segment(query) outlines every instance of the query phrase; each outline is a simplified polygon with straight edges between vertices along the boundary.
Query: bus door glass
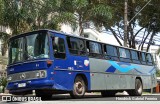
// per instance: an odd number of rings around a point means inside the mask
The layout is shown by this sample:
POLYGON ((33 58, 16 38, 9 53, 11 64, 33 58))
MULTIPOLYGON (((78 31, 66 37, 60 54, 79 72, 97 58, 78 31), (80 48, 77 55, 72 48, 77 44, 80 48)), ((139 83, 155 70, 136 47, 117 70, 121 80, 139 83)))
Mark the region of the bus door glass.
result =
POLYGON ((63 69, 67 69, 66 64, 66 52, 65 37, 62 35, 58 34, 54 34, 54 37, 52 37, 52 45, 53 49, 54 63, 54 69, 58 69, 56 70, 63 69))

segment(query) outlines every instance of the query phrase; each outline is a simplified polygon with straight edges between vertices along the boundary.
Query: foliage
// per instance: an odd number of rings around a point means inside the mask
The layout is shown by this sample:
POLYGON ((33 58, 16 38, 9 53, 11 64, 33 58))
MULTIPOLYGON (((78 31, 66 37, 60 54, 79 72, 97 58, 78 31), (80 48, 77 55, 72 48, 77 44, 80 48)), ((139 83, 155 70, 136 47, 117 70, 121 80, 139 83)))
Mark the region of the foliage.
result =
POLYGON ((39 29, 45 29, 43 28, 58 30, 60 29, 59 26, 60 23, 64 23, 70 21, 71 15, 68 13, 60 12, 60 1, 58 0, 0 0, 0 26, 3 26, 11 28, 12 34, 0 33, 0 39, 1 39, 3 43, 2 50, 3 50, 2 55, 4 56, 6 52, 8 39, 12 36, 15 35, 22 33, 39 29))
MULTIPOLYGON (((128 20, 129 22, 128 27, 128 35, 127 39, 128 47, 132 48, 136 48, 137 43, 139 43, 139 49, 143 50, 144 43, 148 43, 147 52, 152 42, 153 44, 153 40, 154 36, 159 32, 158 26, 159 28, 159 12, 160 8, 157 8, 159 3, 159 1, 157 0, 153 0, 146 6, 144 8, 137 16, 137 14, 141 9, 148 1, 144 0, 128 0, 128 20), (142 38, 143 39, 138 41, 137 42, 136 37, 139 37, 140 35, 142 38), (141 28, 137 28, 137 26, 141 26, 141 28), (133 17, 136 15, 136 16, 134 19, 133 17), (142 37, 142 33, 144 31, 143 35, 142 37), (147 40, 148 38, 149 40, 149 41, 147 40), (153 18, 155 17, 156 19, 153 18), (131 20, 132 18, 132 21, 130 21, 131 20), (152 8, 154 9, 151 9, 152 8)), ((124 40, 124 1, 118 0, 117 1, 109 0, 108 5, 110 5, 113 9, 113 19, 112 17, 111 21, 107 21, 107 19, 99 17, 96 18, 101 18, 97 23, 103 24, 103 25, 106 29, 108 31, 112 32, 113 35, 116 39, 120 45, 123 45, 119 39, 124 40)))
POLYGON ((156 70, 156 76, 159 77, 160 77, 160 70, 156 70))
POLYGON ((8 58, 0 55, 0 64, 5 66, 6 64, 7 66, 8 58))
MULTIPOLYGON (((124 34, 123 36, 124 28, 124 0, 0 0, 0 25, 8 27, 13 31, 11 35, 2 33, 0 37, 3 41, 4 47, 3 49, 7 49, 7 42, 8 38, 12 35, 16 35, 20 33, 26 32, 39 29, 46 28, 50 29, 59 30, 59 25, 63 23, 67 24, 71 24, 71 25, 75 31, 78 26, 79 30, 79 33, 82 37, 84 26, 88 23, 93 23, 99 31, 99 28, 105 27, 106 31, 110 31, 116 39, 119 44, 123 45, 120 40, 124 40, 124 34)), ((149 44, 147 48, 147 52, 153 41, 154 36, 160 31, 159 25, 160 27, 160 20, 159 16, 160 10, 159 6, 160 2, 157 0, 153 0, 131 21, 129 21, 128 28, 128 35, 127 39, 128 47, 132 48, 136 48, 137 41, 136 38, 142 34, 142 30, 145 30, 142 37, 143 37, 139 45, 139 49, 143 50, 144 43, 148 42, 149 44), (137 26, 142 26, 136 32, 137 26), (147 40, 149 37, 149 41, 147 40)), ((131 20, 148 1, 146 0, 128 0, 128 20, 131 20)), ((7 50, 4 50, 4 54, 5 52, 7 50)))
POLYGON ((92 0, 94 1, 88 0, 71 0, 65 1, 67 0, 62 0, 61 9, 62 11, 67 12, 73 13, 75 15, 76 23, 78 24, 79 28, 79 33, 82 37, 83 33, 82 35, 83 31, 83 27, 84 29, 83 25, 89 22, 92 22, 96 24, 95 20, 99 19, 96 17, 99 16, 103 17, 108 20, 112 18, 112 10, 110 6, 108 5, 106 5, 106 0, 92 0))
POLYGON ((5 77, 1 77, 0 80, 0 86, 3 86, 3 93, 7 84, 7 78, 5 77))

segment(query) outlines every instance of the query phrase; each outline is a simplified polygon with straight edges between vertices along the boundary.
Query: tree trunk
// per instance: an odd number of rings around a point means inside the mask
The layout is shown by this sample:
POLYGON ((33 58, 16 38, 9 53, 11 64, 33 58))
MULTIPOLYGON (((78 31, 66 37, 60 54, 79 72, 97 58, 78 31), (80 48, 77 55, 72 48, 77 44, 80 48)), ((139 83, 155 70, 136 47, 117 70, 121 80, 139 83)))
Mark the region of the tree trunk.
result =
POLYGON ((142 39, 142 40, 138 47, 138 50, 140 50, 140 48, 143 42, 145 35, 145 34, 147 30, 145 29, 142 39))
POLYGON ((149 41, 146 52, 148 52, 152 41, 154 36, 155 36, 155 31, 153 29, 153 32, 149 41))
POLYGON ((81 21, 79 24, 79 35, 83 37, 83 27, 81 21))
POLYGON ((116 32, 111 28, 108 29, 112 32, 112 33, 119 44, 121 47, 122 45, 122 44, 118 38, 116 32))
POLYGON ((82 25, 82 18, 80 13, 79 16, 79 35, 83 37, 82 34, 83 36, 83 25, 82 27, 83 23, 82 25))
POLYGON ((1 51, 3 57, 4 56, 5 56, 7 51, 7 47, 8 49, 7 44, 8 43, 4 43, 3 45, 2 43, 2 53, 1 51))
POLYGON ((128 36, 127 26, 128 28, 128 17, 127 19, 128 15, 128 0, 125 0, 124 7, 124 47, 127 47, 127 43, 128 39, 127 36, 128 38, 127 34, 128 36))
POLYGON ((144 44, 150 33, 150 31, 148 31, 148 33, 146 37, 145 38, 142 43, 141 50, 143 50, 143 48, 144 44))

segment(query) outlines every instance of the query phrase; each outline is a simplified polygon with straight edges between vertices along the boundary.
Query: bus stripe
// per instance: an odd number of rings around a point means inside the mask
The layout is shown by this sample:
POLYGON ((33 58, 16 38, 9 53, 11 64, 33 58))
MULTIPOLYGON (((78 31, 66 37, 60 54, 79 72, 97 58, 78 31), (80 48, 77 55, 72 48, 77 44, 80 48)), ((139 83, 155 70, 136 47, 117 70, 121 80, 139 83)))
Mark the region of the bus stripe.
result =
POLYGON ((110 66, 106 71, 106 72, 110 72, 114 73, 116 70, 117 69, 113 66, 110 66))

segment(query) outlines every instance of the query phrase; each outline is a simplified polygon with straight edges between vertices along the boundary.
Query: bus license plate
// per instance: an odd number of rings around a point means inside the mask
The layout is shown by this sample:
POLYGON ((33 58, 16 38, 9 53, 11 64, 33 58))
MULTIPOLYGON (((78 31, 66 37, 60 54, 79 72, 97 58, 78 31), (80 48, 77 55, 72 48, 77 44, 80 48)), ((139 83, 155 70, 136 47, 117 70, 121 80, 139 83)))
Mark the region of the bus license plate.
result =
POLYGON ((20 83, 19 82, 18 87, 26 87, 26 83, 20 83))

